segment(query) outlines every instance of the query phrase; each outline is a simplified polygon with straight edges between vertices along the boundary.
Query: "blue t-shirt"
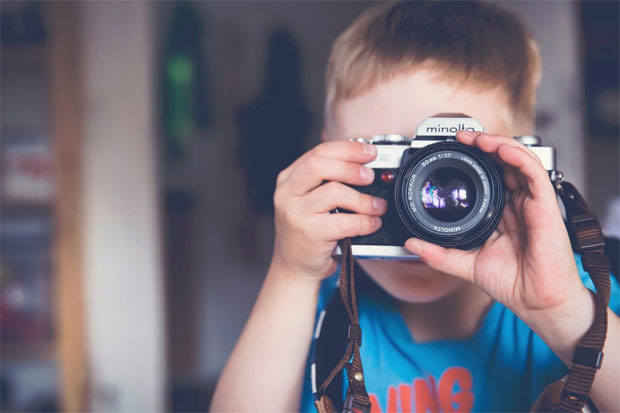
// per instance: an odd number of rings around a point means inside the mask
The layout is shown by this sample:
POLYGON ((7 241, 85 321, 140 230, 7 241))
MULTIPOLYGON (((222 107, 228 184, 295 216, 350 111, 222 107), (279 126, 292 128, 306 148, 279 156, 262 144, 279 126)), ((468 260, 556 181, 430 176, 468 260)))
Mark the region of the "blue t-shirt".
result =
MULTIPOLYGON (((358 299, 359 316, 363 334, 363 344, 360 350, 367 390, 372 404, 372 412, 499 411, 528 411, 545 386, 567 374, 568 369, 543 341, 524 323, 502 304, 494 302, 488 311, 478 331, 470 338, 463 340, 443 340, 416 344, 394 300, 384 294, 362 294, 358 299)), ((301 411, 315 412, 309 369, 308 365, 302 397, 301 411)), ((334 290, 337 274, 324 281, 319 298, 319 312, 323 309, 334 290)), ((617 314, 620 309, 618 282, 612 277, 610 308, 617 314)), ((583 271, 580 258, 576 256, 579 272, 586 287, 594 289, 588 274, 583 271)), ((348 386, 345 379, 344 390, 348 386)))

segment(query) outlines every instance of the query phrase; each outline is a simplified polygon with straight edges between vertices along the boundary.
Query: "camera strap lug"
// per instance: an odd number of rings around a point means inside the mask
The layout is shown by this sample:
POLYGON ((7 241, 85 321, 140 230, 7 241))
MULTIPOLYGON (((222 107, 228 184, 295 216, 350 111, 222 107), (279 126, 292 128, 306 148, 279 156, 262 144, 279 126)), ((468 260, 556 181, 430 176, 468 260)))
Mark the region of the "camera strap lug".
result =
POLYGON ((561 185, 564 180, 564 176, 563 172, 559 170, 554 169, 550 171, 550 177, 555 187, 556 191, 560 191, 562 190, 562 186, 561 185))

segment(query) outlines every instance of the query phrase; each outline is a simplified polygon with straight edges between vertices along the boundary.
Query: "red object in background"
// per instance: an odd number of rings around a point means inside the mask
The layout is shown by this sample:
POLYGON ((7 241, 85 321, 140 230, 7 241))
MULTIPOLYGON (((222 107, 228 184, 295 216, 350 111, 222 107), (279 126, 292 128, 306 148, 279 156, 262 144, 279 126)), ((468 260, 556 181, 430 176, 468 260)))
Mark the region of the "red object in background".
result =
POLYGON ((52 177, 52 165, 51 152, 48 142, 40 138, 16 137, 4 140, 2 150, 2 198, 7 201, 18 202, 43 202, 50 201, 53 192, 52 177))
POLYGON ((3 281, 0 296, 0 334, 3 343, 10 342, 29 342, 47 340, 51 335, 51 321, 49 312, 48 287, 45 277, 15 277, 3 281))

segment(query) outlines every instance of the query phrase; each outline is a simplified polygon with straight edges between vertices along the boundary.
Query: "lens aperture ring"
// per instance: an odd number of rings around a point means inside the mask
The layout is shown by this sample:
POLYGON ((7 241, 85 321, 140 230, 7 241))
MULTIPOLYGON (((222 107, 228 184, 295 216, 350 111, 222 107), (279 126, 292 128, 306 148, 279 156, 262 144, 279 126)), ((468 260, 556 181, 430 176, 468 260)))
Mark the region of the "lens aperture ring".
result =
POLYGON ((404 224, 413 236, 445 247, 469 249, 479 246, 491 235, 501 218, 504 204, 504 187, 501 175, 501 168, 480 150, 455 142, 440 142, 415 151, 402 165, 397 178, 394 195, 398 214, 404 224))

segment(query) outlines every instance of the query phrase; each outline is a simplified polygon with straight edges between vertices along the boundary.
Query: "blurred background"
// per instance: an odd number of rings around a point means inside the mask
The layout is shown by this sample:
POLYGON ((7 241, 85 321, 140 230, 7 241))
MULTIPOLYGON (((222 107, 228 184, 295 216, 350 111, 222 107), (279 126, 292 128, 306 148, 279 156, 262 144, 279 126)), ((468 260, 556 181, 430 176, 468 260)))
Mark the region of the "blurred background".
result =
MULTIPOLYGON (((1 13, 0 346, 1 411, 205 411, 218 376, 246 320, 269 263, 273 240, 272 195, 276 173, 319 141, 322 124, 324 70, 331 44, 340 31, 374 2, 121 2, 1 1, 1 13)), ((584 192, 609 234, 620 234, 619 168, 618 2, 518 2, 500 2, 521 16, 541 46, 544 72, 538 98, 537 131, 545 143, 558 148, 560 170, 584 192)))

